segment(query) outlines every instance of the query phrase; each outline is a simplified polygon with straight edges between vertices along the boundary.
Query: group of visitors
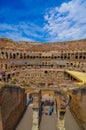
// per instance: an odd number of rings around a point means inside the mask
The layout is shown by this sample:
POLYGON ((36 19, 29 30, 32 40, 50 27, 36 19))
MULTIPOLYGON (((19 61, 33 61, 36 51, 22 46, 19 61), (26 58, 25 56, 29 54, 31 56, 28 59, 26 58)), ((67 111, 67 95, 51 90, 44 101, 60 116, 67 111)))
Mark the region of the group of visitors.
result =
POLYGON ((39 109, 39 113, 42 114, 48 115, 52 115, 54 107, 54 101, 50 102, 52 101, 47 100, 46 101, 42 101, 40 106, 39 109))

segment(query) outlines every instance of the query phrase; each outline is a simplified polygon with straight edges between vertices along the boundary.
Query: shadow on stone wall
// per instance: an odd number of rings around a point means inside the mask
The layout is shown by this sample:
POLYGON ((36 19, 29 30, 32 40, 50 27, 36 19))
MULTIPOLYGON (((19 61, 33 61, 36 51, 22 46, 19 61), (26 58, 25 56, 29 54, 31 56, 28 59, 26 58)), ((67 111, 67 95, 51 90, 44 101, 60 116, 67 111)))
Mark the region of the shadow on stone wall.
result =
POLYGON ((76 118, 79 124, 82 129, 82 130, 86 130, 86 87, 84 88, 73 90, 73 94, 71 102, 71 106, 70 107, 76 118))
POLYGON ((1 127, 0 130, 14 130, 15 126, 16 126, 18 121, 19 121, 19 119, 24 111, 26 107, 26 98, 25 89, 20 87, 12 86, 4 86, 6 87, 2 87, 0 91, 0 123, 1 127))

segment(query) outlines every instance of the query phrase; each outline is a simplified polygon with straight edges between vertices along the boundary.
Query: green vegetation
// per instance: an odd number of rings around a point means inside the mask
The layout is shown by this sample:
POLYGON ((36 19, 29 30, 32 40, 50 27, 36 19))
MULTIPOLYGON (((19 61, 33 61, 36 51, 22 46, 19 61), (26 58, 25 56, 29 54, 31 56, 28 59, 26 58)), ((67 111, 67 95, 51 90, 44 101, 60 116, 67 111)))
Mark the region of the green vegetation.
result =
POLYGON ((67 95, 67 91, 61 90, 61 94, 66 95, 67 95))
POLYGON ((16 84, 18 81, 18 79, 14 78, 11 82, 12 84, 16 84))
POLYGON ((0 88, 4 87, 3 88, 7 87, 7 85, 8 84, 4 83, 1 85, 0 84, 0 88))

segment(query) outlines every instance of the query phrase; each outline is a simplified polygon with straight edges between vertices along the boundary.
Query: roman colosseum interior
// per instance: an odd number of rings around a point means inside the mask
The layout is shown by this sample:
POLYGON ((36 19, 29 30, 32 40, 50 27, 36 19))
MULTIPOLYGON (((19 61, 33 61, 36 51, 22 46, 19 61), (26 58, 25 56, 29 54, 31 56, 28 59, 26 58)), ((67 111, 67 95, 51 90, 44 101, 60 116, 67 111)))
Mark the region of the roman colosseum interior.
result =
MULTIPOLYGON (((14 84, 26 85, 26 87, 28 83, 30 87, 35 85, 40 87, 49 84, 49 86, 56 86, 58 82, 60 86, 60 84, 61 80, 65 81, 64 76, 63 71, 67 69, 68 70, 86 71, 86 40, 82 40, 65 42, 59 43, 61 42, 55 43, 43 43, 45 44, 40 43, 22 42, 17 42, 7 39, 2 39, 1 37, 0 42, 0 81, 4 81, 7 82, 14 84)), ((69 82, 71 81, 66 81, 69 82)))
MULTIPOLYGON (((85 130, 86 128, 86 115, 85 117, 86 112, 85 108, 86 106, 84 102, 85 102, 86 94, 86 45, 86 39, 73 41, 60 42, 50 43, 43 43, 27 42, 21 41, 17 42, 10 39, 4 38, 0 38, 0 82, 1 92, 3 88, 2 86, 6 87, 7 86, 13 86, 12 88, 7 87, 8 93, 9 96, 11 92, 11 97, 8 98, 12 101, 11 98, 12 96, 14 102, 16 99, 15 106, 13 113, 13 118, 14 118, 12 126, 8 127, 8 130, 13 130, 15 123, 16 125, 15 120, 16 117, 15 114, 17 109, 18 115, 17 119, 25 109, 27 104, 25 104, 28 98, 29 94, 33 93, 34 97, 35 97, 33 101, 35 104, 39 106, 42 97, 43 92, 46 93, 53 95, 57 104, 58 108, 59 111, 64 113, 65 110, 66 112, 66 106, 64 110, 60 108, 61 104, 62 106, 61 101, 64 105, 68 94, 72 97, 72 101, 70 105, 70 111, 68 111, 68 115, 66 114, 67 119, 66 126, 66 130, 69 130, 71 123, 71 121, 72 120, 75 125, 76 126, 70 129, 71 130, 85 130), (20 104, 18 104, 20 106, 18 109, 17 103, 17 97, 21 100, 20 104), (75 122, 75 118, 81 125, 80 128, 75 122), (73 72, 77 72, 77 76, 72 74, 73 72), (81 79, 77 77, 81 75, 82 75, 83 79, 81 79), (71 119, 70 121, 69 119, 68 121, 69 114, 71 119), (71 113, 73 113, 74 117, 74 119, 71 113), (67 95, 62 97, 62 93, 63 95, 67 95)), ((5 105, 1 99, 0 98, 1 103, 0 104, 1 113, 3 112, 2 107, 6 105, 6 103, 5 105)), ((7 121, 12 118, 10 114, 11 114, 11 111, 7 119, 7 121)), ((0 116, 0 123, 2 122, 1 120, 2 116, 0 116)), ((0 92, 0 97, 2 97, 2 93, 1 94, 0 92)), ((6 128, 4 129, 0 129, 2 130, 6 130, 6 128)), ((3 108, 7 110, 8 111, 5 107, 3 108)), ((15 130, 19 130, 21 129, 17 129, 15 130)), ((4 94, 5 90, 3 93, 4 94)))

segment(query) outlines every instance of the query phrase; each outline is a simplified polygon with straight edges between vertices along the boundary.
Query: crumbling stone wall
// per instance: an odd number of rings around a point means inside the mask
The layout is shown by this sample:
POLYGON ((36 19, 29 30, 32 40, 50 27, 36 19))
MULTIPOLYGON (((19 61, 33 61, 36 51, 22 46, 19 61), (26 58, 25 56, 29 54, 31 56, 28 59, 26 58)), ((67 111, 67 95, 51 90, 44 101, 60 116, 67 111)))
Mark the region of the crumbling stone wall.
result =
POLYGON ((59 70, 67 70, 65 69, 72 70, 82 71, 85 72, 86 70, 86 49, 85 51, 86 45, 86 39, 83 40, 73 41, 64 42, 60 43, 61 42, 55 43, 44 43, 46 44, 39 43, 23 42, 16 42, 8 39, 0 38, 0 82, 7 82, 13 84, 17 84, 17 83, 23 86, 28 86, 29 83, 29 87, 31 86, 30 84, 38 86, 46 86, 48 86, 44 83, 48 81, 50 87, 51 86, 53 85, 53 80, 55 83, 54 85, 59 84, 60 78, 64 82, 64 79, 61 78, 60 77, 58 74, 50 73, 46 73, 44 77, 43 73, 39 73, 38 75, 35 75, 36 71, 33 75, 33 69, 38 71, 46 69, 54 69, 56 72, 57 68, 59 70), (22 72, 25 70, 27 72, 22 72), (32 72, 28 71, 31 70, 32 72), (27 74, 24 73, 28 72, 27 73, 27 74), (59 79, 57 78, 58 76, 59 78, 59 79))
POLYGON ((66 87, 67 85, 65 84, 69 84, 73 82, 72 81, 67 79, 67 78, 64 77, 64 71, 57 70, 49 69, 51 70, 47 69, 42 70, 44 69, 36 69, 38 70, 34 69, 27 69, 29 70, 25 69, 27 70, 21 70, 21 71, 17 77, 16 75, 12 77, 12 79, 11 84, 13 81, 17 81, 13 83, 17 84, 21 84, 19 85, 22 86, 27 87, 25 86, 34 87, 32 86, 37 87, 35 86, 43 88, 46 87, 44 88, 49 87, 49 88, 52 87, 60 87, 60 85, 64 86, 66 87))
POLYGON ((72 69, 70 68, 76 69, 80 69, 85 71, 86 63, 86 54, 85 50, 86 46, 86 39, 82 40, 64 42, 50 43, 51 44, 47 43, 45 44, 39 43, 34 43, 34 44, 30 42, 17 42, 7 39, 0 38, 0 69, 3 71, 15 70, 20 68, 22 65, 22 67, 26 67, 31 68, 29 67, 36 68, 67 68, 72 69))
POLYGON ((14 128, 16 125, 19 119, 24 111, 26 106, 25 101, 26 103, 26 97, 25 90, 22 88, 14 86, 7 86, 3 88, 0 90, 0 105, 1 111, 0 109, 1 113, 1 117, 2 129, 0 129, 1 130, 14 130, 14 128))

